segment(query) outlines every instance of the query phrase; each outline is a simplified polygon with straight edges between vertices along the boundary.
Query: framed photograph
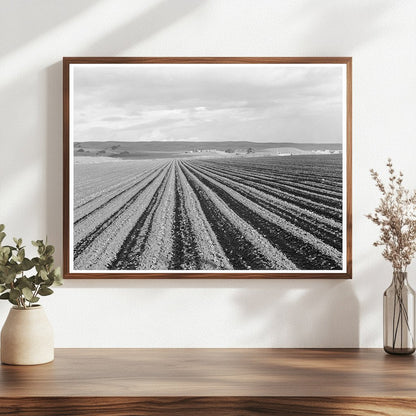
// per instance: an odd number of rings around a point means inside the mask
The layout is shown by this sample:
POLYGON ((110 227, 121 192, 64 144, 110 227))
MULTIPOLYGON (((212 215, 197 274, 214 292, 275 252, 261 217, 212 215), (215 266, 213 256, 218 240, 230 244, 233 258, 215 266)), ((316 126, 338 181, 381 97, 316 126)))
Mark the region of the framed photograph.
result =
POLYGON ((64 278, 263 278, 351 278, 352 264, 351 149, 352 59, 347 57, 317 58, 63 58, 64 156, 64 278))

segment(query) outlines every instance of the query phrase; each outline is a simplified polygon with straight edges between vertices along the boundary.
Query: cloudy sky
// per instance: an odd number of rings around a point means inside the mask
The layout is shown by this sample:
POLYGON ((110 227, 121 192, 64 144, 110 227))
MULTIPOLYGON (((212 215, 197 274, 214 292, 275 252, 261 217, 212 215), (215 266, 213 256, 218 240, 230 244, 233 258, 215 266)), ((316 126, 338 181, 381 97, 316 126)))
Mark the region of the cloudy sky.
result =
POLYGON ((218 141, 239 140, 259 142, 310 142, 333 143, 342 141, 342 124, 343 104, 342 95, 343 77, 342 66, 330 65, 244 65, 240 64, 222 65, 213 64, 183 65, 136 64, 132 65, 84 65, 73 65, 73 89, 74 141, 170 141, 174 140, 197 141, 218 141))

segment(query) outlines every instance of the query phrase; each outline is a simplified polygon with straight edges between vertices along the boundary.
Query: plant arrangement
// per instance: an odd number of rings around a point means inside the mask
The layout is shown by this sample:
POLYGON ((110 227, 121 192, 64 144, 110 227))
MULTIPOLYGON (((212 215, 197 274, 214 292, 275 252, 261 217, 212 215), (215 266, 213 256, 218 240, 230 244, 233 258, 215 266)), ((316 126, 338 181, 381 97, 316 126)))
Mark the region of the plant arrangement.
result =
POLYGON ((395 171, 390 157, 387 163, 389 178, 385 185, 375 170, 371 169, 371 175, 381 193, 381 199, 373 214, 366 216, 380 228, 380 235, 374 246, 383 246, 382 256, 393 265, 393 280, 391 285, 384 293, 383 300, 384 322, 384 348, 386 352, 397 354, 412 354, 415 350, 415 293, 407 281, 407 268, 411 263, 416 253, 416 191, 405 188, 403 184, 403 173, 395 171))
POLYGON ((416 253, 416 191, 411 191, 403 186, 403 172, 396 173, 391 160, 389 157, 387 164, 389 175, 388 183, 384 185, 375 169, 370 170, 371 175, 382 195, 379 204, 374 213, 366 216, 373 222, 380 227, 380 233, 379 240, 373 243, 374 246, 385 246, 382 254, 385 259, 392 263, 394 272, 406 272, 407 268, 410 264, 416 253))
POLYGON ((29 259, 26 257, 25 248, 21 238, 13 238, 15 245, 1 245, 6 236, 4 225, 0 223, 0 299, 5 299, 20 309, 26 309, 32 307, 34 303, 38 302, 41 296, 47 296, 53 293, 51 286, 62 285, 62 279, 61 272, 59 267, 54 267, 54 260, 53 256, 55 247, 42 240, 32 241, 32 244, 37 248, 38 256, 29 259))

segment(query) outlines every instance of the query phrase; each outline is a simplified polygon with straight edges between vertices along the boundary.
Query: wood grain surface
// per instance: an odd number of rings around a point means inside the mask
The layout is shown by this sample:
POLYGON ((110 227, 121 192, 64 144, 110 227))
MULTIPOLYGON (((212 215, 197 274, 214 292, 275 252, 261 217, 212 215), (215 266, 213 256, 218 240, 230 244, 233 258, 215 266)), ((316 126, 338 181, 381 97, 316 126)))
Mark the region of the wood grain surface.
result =
POLYGON ((377 349, 56 349, 56 361, 40 366, 15 366, 1 365, 0 370, 0 415, 12 414, 19 415, 184 415, 295 415, 416 415, 416 365, 414 356, 390 356, 377 349))
POLYGON ((70 416, 74 415, 93 416, 97 415, 124 416, 231 416, 254 416, 258 415, 289 416, 388 416, 414 416, 416 412, 416 404, 413 399, 405 398, 370 398, 342 397, 338 398, 316 397, 303 397, 291 398, 269 397, 162 397, 158 398, 150 397, 62 397, 58 398, 38 397, 26 397, 19 400, 0 398, 0 415, 39 416, 70 416))

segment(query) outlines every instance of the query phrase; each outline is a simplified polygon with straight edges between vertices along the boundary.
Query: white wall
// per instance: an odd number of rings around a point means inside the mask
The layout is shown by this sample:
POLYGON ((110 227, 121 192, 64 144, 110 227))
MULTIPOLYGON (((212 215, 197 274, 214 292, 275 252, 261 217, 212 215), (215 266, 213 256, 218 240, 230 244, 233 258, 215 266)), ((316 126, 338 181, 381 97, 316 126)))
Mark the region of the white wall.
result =
MULTIPOLYGON (((0 221, 7 225, 7 231, 28 241, 47 236, 58 247, 57 260, 61 262, 62 218, 62 134, 61 57, 70 56, 353 56, 353 144, 354 268, 352 281, 305 280, 247 281, 239 280, 69 281, 52 296, 42 301, 56 330, 56 347, 378 347, 382 345, 382 293, 391 278, 390 267, 371 244, 376 236, 376 228, 363 217, 375 206, 378 197, 368 175, 370 166, 381 170, 388 155, 404 170, 408 186, 416 187, 415 153, 416 149, 416 2, 395 0, 163 0, 159 1, 111 0, 0 0, 0 221)), ((4 320, 10 305, 4 302, 0 305, 0 325, 4 320)), ((410 280, 416 288, 416 266, 410 280)))

